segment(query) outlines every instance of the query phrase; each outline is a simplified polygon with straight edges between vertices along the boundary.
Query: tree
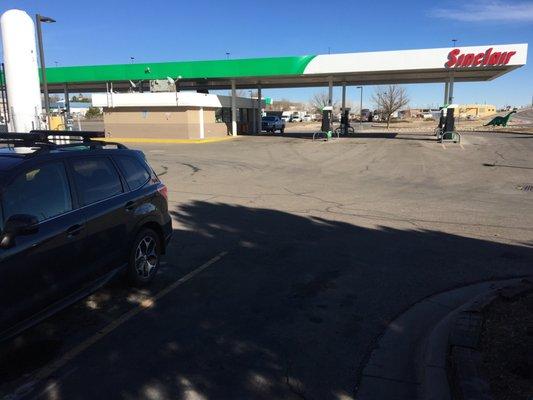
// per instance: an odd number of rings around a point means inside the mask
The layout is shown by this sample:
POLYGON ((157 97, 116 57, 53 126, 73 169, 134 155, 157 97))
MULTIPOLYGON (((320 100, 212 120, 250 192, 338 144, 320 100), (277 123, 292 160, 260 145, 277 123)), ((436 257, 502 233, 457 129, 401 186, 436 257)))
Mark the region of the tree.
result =
POLYGON ((49 101, 52 103, 57 103, 60 99, 60 97, 56 95, 53 95, 49 96, 49 101))
POLYGON ((102 113, 99 107, 89 107, 85 114, 85 118, 89 119, 93 119, 101 117, 102 113))
POLYGON ((386 87, 378 87, 372 98, 372 100, 383 115, 387 122, 387 129, 389 128, 391 116, 394 113, 405 107, 409 102, 405 88, 397 85, 390 85, 386 87))
MULTIPOLYGON (((318 113, 322 113, 323 108, 330 105, 329 102, 329 96, 327 92, 318 92, 320 93, 315 93, 311 98, 309 102, 311 107, 314 112, 318 113)), ((336 105, 337 104, 333 104, 332 105, 335 109, 336 105)))

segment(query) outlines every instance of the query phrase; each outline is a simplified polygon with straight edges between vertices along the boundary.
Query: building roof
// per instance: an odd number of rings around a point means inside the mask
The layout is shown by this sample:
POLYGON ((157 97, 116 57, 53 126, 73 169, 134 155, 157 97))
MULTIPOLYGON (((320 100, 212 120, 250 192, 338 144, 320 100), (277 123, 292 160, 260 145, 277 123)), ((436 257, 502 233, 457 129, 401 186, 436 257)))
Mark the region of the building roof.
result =
POLYGON ((106 83, 112 83, 116 89, 130 88, 130 81, 136 82, 179 77, 179 87, 186 89, 227 89, 234 78, 238 88, 254 88, 260 85, 265 88, 284 87, 327 86, 330 80, 335 84, 345 82, 350 85, 402 83, 444 82, 452 76, 458 82, 490 80, 526 64, 528 44, 508 44, 464 47, 351 53, 286 57, 147 63, 79 66, 47 68, 47 75, 50 91, 61 92, 66 83, 71 91, 106 91, 106 83))

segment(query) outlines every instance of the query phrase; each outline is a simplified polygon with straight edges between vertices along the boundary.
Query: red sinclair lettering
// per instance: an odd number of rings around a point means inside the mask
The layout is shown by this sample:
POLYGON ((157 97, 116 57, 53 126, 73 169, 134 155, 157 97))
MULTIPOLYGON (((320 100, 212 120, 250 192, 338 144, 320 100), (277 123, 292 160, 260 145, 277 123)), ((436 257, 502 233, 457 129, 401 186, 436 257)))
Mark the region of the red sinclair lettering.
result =
POLYGON ((480 65, 485 54, 483 53, 479 53, 474 57, 473 64, 471 65, 475 66, 479 66, 480 65))
POLYGON ((457 58, 456 58, 460 53, 460 49, 455 49, 451 51, 450 51, 448 55, 448 61, 445 65, 446 68, 450 68, 454 66, 457 62, 457 58))
POLYGON ((462 54, 460 49, 454 49, 449 52, 448 56, 448 60, 445 64, 445 68, 462 68, 482 66, 495 66, 508 64, 512 56, 516 55, 516 51, 504 52, 493 52, 493 48, 489 48, 483 53, 476 54, 472 53, 462 54))

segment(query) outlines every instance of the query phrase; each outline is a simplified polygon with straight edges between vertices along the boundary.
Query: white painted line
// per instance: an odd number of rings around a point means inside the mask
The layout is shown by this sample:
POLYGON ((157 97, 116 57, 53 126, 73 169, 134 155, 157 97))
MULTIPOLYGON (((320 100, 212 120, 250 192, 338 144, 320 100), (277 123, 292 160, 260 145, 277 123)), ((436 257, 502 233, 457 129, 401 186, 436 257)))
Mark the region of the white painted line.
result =
MULTIPOLYGON (((93 345, 115 330, 126 322, 154 305, 155 301, 159 300, 203 271, 224 257, 229 252, 223 251, 208 261, 182 277, 176 281, 160 291, 150 299, 141 303, 136 307, 119 317, 95 334, 65 353, 63 356, 52 363, 44 367, 36 373, 30 379, 30 385, 34 386, 37 383, 48 378, 59 369, 93 345)), ((21 392, 17 389, 9 398, 18 398, 21 392)), ((25 384, 24 390, 27 394, 28 388, 25 384)))
POLYGON ((443 144, 445 143, 441 143, 442 148, 446 150, 447 149, 445 145, 443 144))
POLYGON ((461 149, 464 150, 465 150, 464 146, 462 145, 464 144, 459 143, 461 149))

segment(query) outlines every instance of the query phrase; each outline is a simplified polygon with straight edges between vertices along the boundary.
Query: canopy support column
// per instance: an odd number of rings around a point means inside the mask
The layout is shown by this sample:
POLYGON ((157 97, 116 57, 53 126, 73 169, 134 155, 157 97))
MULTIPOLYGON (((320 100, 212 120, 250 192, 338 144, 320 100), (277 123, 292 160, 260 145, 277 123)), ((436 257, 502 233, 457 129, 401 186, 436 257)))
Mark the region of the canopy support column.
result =
POLYGON ((248 133, 252 133, 254 134, 258 132, 256 132, 257 124, 257 120, 256 103, 251 96, 252 106, 251 110, 247 110, 247 113, 249 117, 249 124, 248 133))
POLYGON ((344 81, 342 84, 342 106, 341 104, 342 112, 341 110, 343 116, 345 111, 346 105, 346 84, 344 81))
POLYGON ((71 114, 70 113, 70 104, 69 95, 68 86, 66 83, 64 86, 64 99, 65 103, 64 104, 67 115, 71 114))
POLYGON ((333 78, 331 77, 329 77, 329 81, 328 96, 328 106, 332 106, 333 88, 333 78))
POLYGON ((262 126, 261 128, 262 120, 262 96, 261 87, 259 84, 257 90, 258 95, 257 102, 257 133, 260 134, 261 132, 262 126))
POLYGON ((232 79, 231 82, 231 118, 232 122, 231 133, 234 136, 238 135, 237 134, 237 120, 236 99, 236 83, 234 79, 232 79))
POLYGON ((199 138, 204 140, 205 136, 204 117, 204 111, 203 107, 200 107, 199 110, 199 138))
POLYGON ((454 95, 453 97, 454 83, 454 77, 452 76, 450 76, 449 85, 449 91, 448 104, 452 104, 453 103, 454 95))
POLYGON ((443 105, 447 105, 448 104, 449 96, 449 82, 445 82, 444 91, 444 101, 443 105))

